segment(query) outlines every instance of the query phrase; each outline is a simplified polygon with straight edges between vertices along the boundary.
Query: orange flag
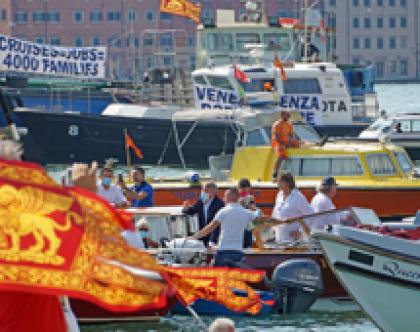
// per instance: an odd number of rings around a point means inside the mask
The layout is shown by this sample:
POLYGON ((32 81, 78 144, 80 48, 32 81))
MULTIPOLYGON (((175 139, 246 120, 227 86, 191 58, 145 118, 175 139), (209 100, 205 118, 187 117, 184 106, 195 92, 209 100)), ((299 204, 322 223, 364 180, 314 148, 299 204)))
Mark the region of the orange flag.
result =
POLYGON ((143 159, 143 155, 142 151, 138 148, 131 136, 129 134, 126 128, 125 130, 125 143, 126 147, 133 149, 136 155, 139 159, 143 159))
POLYGON ((184 16, 189 18, 193 20, 194 22, 199 23, 201 14, 201 5, 193 3, 187 0, 161 0, 160 11, 161 12, 169 13, 170 14, 184 16))
POLYGON ((276 55, 274 59, 274 63, 273 63, 276 68, 280 69, 282 80, 286 80, 287 78, 283 65, 281 61, 277 55, 276 55))
POLYGON ((162 266, 149 254, 129 246, 121 236, 122 226, 126 224, 126 216, 123 216, 105 201, 93 194, 80 188, 61 187, 50 178, 40 166, 23 162, 13 162, 0 159, 0 290, 8 290, 57 295, 66 295, 91 301, 110 310, 123 311, 166 307, 167 293, 175 291, 181 301, 187 305, 200 298, 218 302, 233 310, 257 313, 261 305, 258 294, 248 286, 247 282, 260 282, 265 272, 234 269, 216 268, 173 268, 162 266), (151 280, 135 273, 135 268, 156 272, 163 277, 164 281, 151 280), (231 289, 241 289, 247 291, 248 297, 236 296, 231 289))

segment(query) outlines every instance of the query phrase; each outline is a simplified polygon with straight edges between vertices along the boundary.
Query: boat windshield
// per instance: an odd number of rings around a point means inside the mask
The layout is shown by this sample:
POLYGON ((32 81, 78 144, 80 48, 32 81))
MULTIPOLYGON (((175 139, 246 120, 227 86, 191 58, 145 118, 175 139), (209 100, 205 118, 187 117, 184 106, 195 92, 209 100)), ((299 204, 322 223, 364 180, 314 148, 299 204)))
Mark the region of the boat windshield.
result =
POLYGON ((395 158, 396 158, 399 165, 403 172, 407 175, 412 173, 414 169, 407 154, 404 152, 398 151, 400 152, 394 152, 395 158))
POLYGON ((390 131, 392 124, 392 120, 382 119, 378 119, 369 126, 366 130, 369 131, 378 131, 383 133, 387 133, 390 131))

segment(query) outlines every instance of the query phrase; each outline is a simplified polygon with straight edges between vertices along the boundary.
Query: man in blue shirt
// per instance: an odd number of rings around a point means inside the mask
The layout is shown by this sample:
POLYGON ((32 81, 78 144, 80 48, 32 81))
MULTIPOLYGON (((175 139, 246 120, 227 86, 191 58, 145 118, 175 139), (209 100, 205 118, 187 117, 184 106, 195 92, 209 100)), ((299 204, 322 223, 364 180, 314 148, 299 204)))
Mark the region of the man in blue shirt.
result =
POLYGON ((123 182, 121 184, 125 194, 127 198, 131 199, 131 207, 150 207, 154 205, 154 194, 152 186, 147 182, 145 180, 145 171, 142 167, 136 166, 132 174, 134 185, 128 189, 123 182))

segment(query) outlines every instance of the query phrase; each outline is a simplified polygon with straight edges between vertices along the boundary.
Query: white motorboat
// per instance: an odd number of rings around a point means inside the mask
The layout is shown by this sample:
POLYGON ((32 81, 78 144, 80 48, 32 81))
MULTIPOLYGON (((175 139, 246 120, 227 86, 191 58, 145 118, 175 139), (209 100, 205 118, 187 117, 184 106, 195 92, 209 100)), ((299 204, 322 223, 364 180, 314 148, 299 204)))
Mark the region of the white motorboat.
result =
MULTIPOLYGON (((420 327, 420 318, 418 306, 420 299, 420 243, 417 236, 410 239, 381 233, 380 223, 373 211, 367 209, 367 223, 377 224, 378 227, 357 228, 342 226, 332 226, 327 232, 314 234, 319 240, 330 267, 335 273, 341 283, 378 327, 385 331, 418 331, 420 327)), ((410 232, 416 232, 415 228, 404 235, 410 235, 410 232)))
POLYGON ((413 161, 420 161, 420 114, 399 114, 392 116, 384 116, 379 118, 366 129, 361 132, 359 136, 360 139, 371 141, 386 140, 390 141, 405 148, 413 161))

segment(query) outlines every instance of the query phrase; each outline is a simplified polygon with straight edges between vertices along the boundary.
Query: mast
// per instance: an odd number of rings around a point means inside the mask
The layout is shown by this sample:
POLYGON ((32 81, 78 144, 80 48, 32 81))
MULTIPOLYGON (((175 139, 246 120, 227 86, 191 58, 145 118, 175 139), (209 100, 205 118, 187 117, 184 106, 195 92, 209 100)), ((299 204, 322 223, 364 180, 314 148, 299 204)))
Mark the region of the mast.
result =
POLYGON ((308 55, 308 51, 307 34, 308 30, 307 21, 308 20, 307 18, 308 0, 304 0, 304 53, 303 58, 304 62, 308 62, 307 53, 308 55))

